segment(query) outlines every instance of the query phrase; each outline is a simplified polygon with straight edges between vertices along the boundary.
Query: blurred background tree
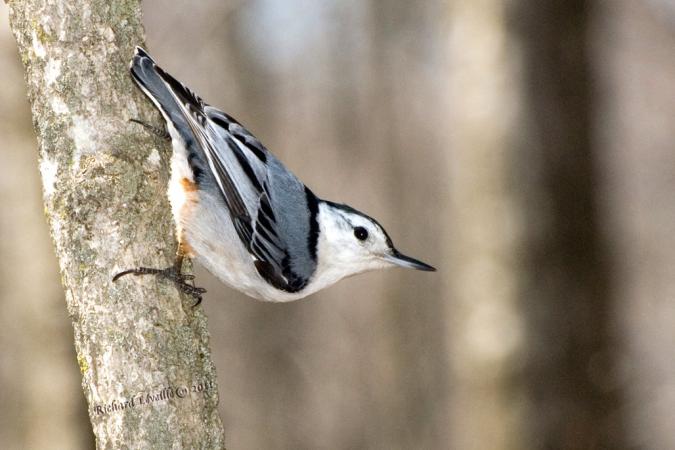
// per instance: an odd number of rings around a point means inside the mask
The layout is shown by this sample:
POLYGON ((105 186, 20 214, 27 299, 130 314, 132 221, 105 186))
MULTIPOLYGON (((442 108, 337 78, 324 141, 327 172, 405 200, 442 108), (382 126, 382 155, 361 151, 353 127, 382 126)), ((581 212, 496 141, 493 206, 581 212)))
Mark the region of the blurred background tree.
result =
MULTIPOLYGON (((322 197, 352 204, 381 219, 401 248, 438 266, 436 275, 393 270, 350 279, 307 300, 287 305, 263 304, 239 295, 198 270, 199 279, 210 290, 205 302, 221 389, 221 408, 230 449, 526 449, 675 448, 675 361, 668 353, 675 345, 675 207, 675 1, 670 0, 430 1, 245 0, 189 2, 147 1, 144 6, 149 49, 161 64, 205 98, 241 120, 322 197)), ((0 253, 0 382, 3 388, 0 416, 0 445, 4 448, 90 448, 92 444, 65 308, 41 207, 35 147, 16 49, 1 8, 0 53, 3 82, 0 92, 0 180, 2 201, 0 253)))

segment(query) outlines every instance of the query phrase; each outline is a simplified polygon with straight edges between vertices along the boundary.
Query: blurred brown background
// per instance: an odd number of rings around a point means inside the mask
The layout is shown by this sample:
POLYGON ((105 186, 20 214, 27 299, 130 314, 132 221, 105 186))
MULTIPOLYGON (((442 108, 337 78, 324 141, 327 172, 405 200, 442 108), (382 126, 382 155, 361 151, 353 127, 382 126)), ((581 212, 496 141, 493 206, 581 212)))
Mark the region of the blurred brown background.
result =
MULTIPOLYGON (((675 0, 426 1, 386 0, 212 0, 196 2, 147 0, 144 4, 148 48, 160 64, 203 96, 241 120, 321 197, 351 204, 381 220, 401 249, 440 268, 435 274, 396 270, 359 276, 297 303, 281 305, 259 303, 228 289, 198 268, 199 282, 210 290, 205 300, 221 396, 221 409, 230 449, 675 449, 675 0)), ((85 449, 93 446, 72 343, 72 332, 42 210, 36 147, 17 52, 8 27, 6 6, 0 6, 0 259, 0 448, 85 449)))

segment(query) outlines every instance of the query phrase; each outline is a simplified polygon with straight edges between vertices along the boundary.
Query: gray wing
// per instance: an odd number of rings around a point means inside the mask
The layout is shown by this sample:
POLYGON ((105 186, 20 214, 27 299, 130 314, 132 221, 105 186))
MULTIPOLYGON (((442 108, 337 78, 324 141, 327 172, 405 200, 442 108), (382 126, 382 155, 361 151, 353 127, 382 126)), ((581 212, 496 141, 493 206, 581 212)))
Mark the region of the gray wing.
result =
POLYGON ((196 104, 173 90, 177 101, 196 140, 204 152, 208 165, 229 210, 238 235, 251 255, 258 273, 276 288, 289 292, 299 292, 307 285, 317 266, 316 255, 318 199, 249 132, 234 119, 213 107, 200 103, 196 104))

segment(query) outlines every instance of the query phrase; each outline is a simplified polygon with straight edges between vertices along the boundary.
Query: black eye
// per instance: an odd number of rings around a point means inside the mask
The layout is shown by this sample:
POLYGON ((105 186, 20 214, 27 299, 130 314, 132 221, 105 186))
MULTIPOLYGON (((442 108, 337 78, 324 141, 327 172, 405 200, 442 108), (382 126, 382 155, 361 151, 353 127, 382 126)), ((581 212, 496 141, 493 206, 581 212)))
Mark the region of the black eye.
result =
POLYGON ((368 237, 368 231, 363 227, 358 227, 354 228, 354 236, 361 241, 365 241, 368 237))

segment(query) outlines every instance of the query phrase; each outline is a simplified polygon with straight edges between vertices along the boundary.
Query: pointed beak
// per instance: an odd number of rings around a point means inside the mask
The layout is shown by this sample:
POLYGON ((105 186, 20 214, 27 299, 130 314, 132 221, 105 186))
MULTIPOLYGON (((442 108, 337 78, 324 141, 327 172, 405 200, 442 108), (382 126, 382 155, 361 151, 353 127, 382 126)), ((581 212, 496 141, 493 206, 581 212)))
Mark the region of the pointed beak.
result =
POLYGON ((392 249, 391 253, 385 255, 384 260, 401 267, 408 268, 425 271, 436 271, 435 268, 425 263, 411 257, 401 254, 398 250, 392 249))

